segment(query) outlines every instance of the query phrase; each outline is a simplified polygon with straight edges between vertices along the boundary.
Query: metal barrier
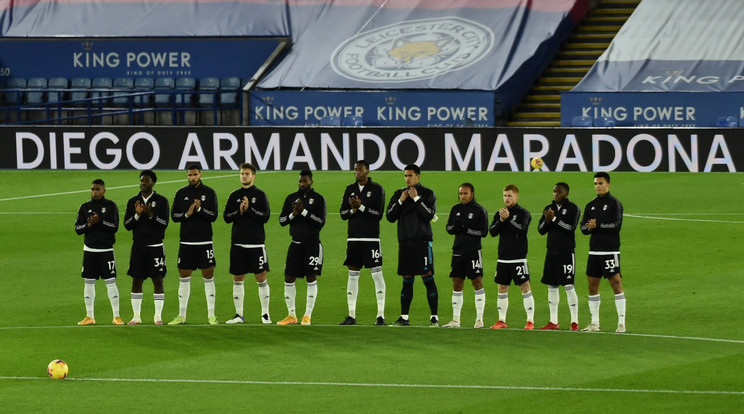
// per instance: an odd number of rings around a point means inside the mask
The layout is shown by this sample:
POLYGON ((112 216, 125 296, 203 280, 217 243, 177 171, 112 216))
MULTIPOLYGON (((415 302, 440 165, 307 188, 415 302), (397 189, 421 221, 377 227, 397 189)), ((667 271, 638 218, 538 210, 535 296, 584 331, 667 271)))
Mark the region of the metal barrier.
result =
POLYGON ((35 89, 34 92, 53 93, 66 97, 76 92, 95 96, 82 99, 61 99, 54 101, 37 102, 32 104, 25 103, 25 95, 31 90, 27 88, 4 88, 0 92, 5 99, 0 109, 0 124, 14 125, 45 124, 81 124, 96 125, 111 124, 146 125, 243 125, 243 93, 239 90, 235 92, 235 102, 226 102, 219 97, 225 90, 202 91, 198 90, 154 90, 133 92, 128 90, 89 88, 90 89, 58 88, 35 89), (153 97, 157 94, 170 94, 169 105, 155 105, 153 97), (200 99, 200 95, 211 95, 210 99, 200 99))

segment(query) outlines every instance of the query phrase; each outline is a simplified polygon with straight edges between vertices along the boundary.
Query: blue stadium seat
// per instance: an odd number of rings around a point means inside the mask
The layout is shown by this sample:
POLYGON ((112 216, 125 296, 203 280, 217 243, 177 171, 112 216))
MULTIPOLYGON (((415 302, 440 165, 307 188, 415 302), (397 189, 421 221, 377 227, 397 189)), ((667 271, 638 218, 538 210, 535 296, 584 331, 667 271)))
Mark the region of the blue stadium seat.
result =
MULTIPOLYGON (((155 90, 165 90, 172 91, 175 85, 175 80, 170 77, 166 77, 162 78, 158 78, 155 80, 154 87, 155 90)), ((168 93, 164 93, 158 94, 156 92, 154 99, 155 105, 171 105, 172 94, 168 93)))
POLYGON ((323 126, 339 126, 341 125, 341 121, 339 117, 335 116, 326 116, 320 119, 320 125, 323 126))
POLYGON ((68 89, 68 80, 65 78, 58 77, 49 79, 48 85, 47 102, 50 103, 57 103, 63 100, 67 91, 62 91, 68 89))
POLYGON ((29 90, 26 94, 26 103, 31 105, 35 105, 42 104, 44 101, 45 90, 48 82, 46 78, 30 78, 27 83, 27 89, 29 90))
POLYGON ((363 126, 363 120, 361 116, 347 116, 349 117, 344 117, 342 120, 341 125, 346 126, 363 126))
POLYGON ((113 90, 114 88, 112 103, 117 106, 128 106, 130 97, 126 95, 131 94, 134 87, 134 81, 132 78, 128 78, 118 78, 114 79, 113 84, 113 90))
POLYGON ((110 90, 113 85, 112 79, 108 78, 94 78, 91 83, 91 87, 94 91, 91 92, 89 97, 99 99, 91 103, 94 105, 103 105, 108 104, 109 100, 103 98, 109 97, 112 93, 109 91, 105 91, 106 89, 110 90), (95 91, 97 89, 99 91, 95 91))
POLYGON ((594 126, 599 127, 615 127, 616 124, 614 118, 607 116, 600 116, 602 117, 595 118, 594 121, 594 126))
POLYGON ((199 86, 198 90, 205 93, 200 93, 198 98, 198 102, 200 106, 211 106, 215 104, 216 100, 216 96, 220 86, 220 80, 215 77, 204 77, 199 82, 199 86))
MULTIPOLYGON (((71 90, 70 95, 70 100, 74 101, 78 101, 83 100, 88 98, 89 94, 88 90, 91 86, 91 80, 88 78, 75 78, 71 80, 70 87, 71 90)), ((85 106, 87 104, 84 102, 74 102, 73 105, 81 106, 85 106)))
POLYGON ((593 126, 593 122, 592 118, 584 116, 576 116, 572 118, 571 122, 571 126, 574 127, 591 127, 593 126))
POLYGON ((738 121, 735 117, 731 116, 721 116, 716 119, 716 127, 723 128, 734 128, 739 126, 739 122, 738 121))
MULTIPOLYGON (((196 82, 194 78, 188 77, 181 77, 176 80, 175 87, 176 91, 182 91, 186 92, 195 90, 196 86, 196 82)), ((176 93, 175 96, 175 101, 176 105, 183 106, 187 106, 191 104, 192 100, 193 94, 189 93, 176 93)))
MULTIPOLYGON (((152 78, 138 78, 134 80, 134 92, 140 93, 141 92, 148 92, 154 90, 155 83, 152 78)), ((135 106, 146 107, 150 105, 152 95, 139 95, 133 97, 133 103, 135 106)))
MULTIPOLYGON (((14 92, 5 92, 5 102, 10 105, 19 105, 23 103, 23 92, 18 91, 14 92)), ((11 89, 25 89, 27 84, 26 78, 9 78, 6 85, 6 88, 11 89)))
POLYGON ((239 78, 235 77, 226 77, 221 80, 220 85, 221 92, 220 95, 220 105, 234 105, 237 101, 239 90, 241 86, 241 82, 239 78))

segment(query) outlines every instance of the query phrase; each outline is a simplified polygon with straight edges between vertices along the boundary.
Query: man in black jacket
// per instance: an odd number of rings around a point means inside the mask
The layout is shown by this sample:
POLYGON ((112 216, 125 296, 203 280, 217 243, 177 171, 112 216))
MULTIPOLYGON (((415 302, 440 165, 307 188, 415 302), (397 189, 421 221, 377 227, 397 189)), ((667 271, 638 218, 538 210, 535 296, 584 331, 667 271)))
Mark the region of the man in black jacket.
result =
POLYGON ((279 221, 281 226, 290 226, 290 233, 292 240, 289 247, 285 264, 285 300, 288 310, 288 316, 276 324, 281 325, 292 325, 298 322, 295 306, 296 289, 295 282, 297 278, 305 278, 307 285, 307 294, 306 309, 301 321, 301 325, 311 325, 311 318, 317 295, 317 276, 321 276, 323 261, 323 250, 319 234, 325 223, 326 217, 326 205, 324 197, 313 190, 313 173, 308 170, 304 170, 299 173, 298 191, 290 194, 286 198, 280 214, 279 221))
POLYGON ((553 189, 553 202, 545 207, 539 221, 538 228, 539 234, 543 235, 547 234, 547 249, 541 283, 548 285, 548 300, 550 315, 550 320, 541 330, 559 330, 558 316, 559 294, 559 287, 564 285, 571 318, 570 330, 578 332, 578 298, 575 288, 575 231, 578 225, 580 214, 579 207, 568 199, 569 187, 566 182, 558 182, 553 189))
POLYGON ((474 186, 470 183, 462 183, 458 189, 459 203, 453 206, 449 214, 446 231, 456 237, 453 243, 450 278, 453 282, 452 304, 453 308, 453 319, 442 327, 449 328, 461 327, 460 319, 463 300, 463 291, 465 278, 470 279, 475 291, 475 297, 476 319, 474 328, 482 328, 486 296, 482 281, 483 271, 483 263, 481 251, 482 244, 480 240, 488 234, 488 215, 485 209, 475 201, 474 186))
POLYGON ((356 309, 360 272, 362 267, 369 267, 375 286, 378 313, 374 324, 380 326, 385 325, 384 315, 386 288, 382 270, 382 253, 379 235, 379 223, 382 217, 385 200, 385 192, 382 186, 373 181, 369 176, 369 165, 365 160, 360 160, 355 163, 354 171, 356 182, 346 187, 341 204, 340 211, 341 218, 348 221, 348 229, 346 258, 344 264, 348 267, 347 300, 349 314, 339 325, 356 325, 356 309))
POLYGON ((258 285, 258 294, 262 310, 261 315, 261 321, 265 324, 272 324, 269 313, 270 289, 267 279, 267 273, 270 269, 265 244, 265 231, 264 226, 270 217, 269 203, 266 194, 255 186, 256 167, 249 163, 242 163, 240 167, 241 187, 231 193, 225 206, 223 217, 227 223, 232 223, 230 261, 230 272, 233 276, 233 296, 236 313, 234 317, 225 323, 232 324, 244 322, 244 281, 246 273, 254 273, 255 278, 258 285))
POLYGON ((590 241, 587 271, 589 297, 588 297, 591 321, 582 331, 591 332, 600 331, 599 316, 600 301, 599 286, 602 278, 608 279, 615 295, 615 303, 618 316, 618 324, 616 332, 621 333, 626 332, 625 319, 626 301, 622 285, 622 277, 620 271, 620 233, 623 217, 623 207, 619 200, 612 196, 609 191, 610 185, 610 175, 605 172, 599 172, 594 175, 594 187, 597 197, 586 205, 581 223, 581 230, 583 234, 590 235, 590 241))
POLYGON ((216 192, 202 183, 202 173, 200 167, 195 164, 187 166, 187 177, 189 184, 178 190, 174 198, 171 217, 174 222, 181 223, 180 232, 180 239, 178 259, 179 283, 178 295, 179 299, 179 314, 168 325, 178 325, 186 323, 187 311, 191 288, 190 281, 193 270, 200 269, 203 277, 207 307, 209 324, 214 325, 218 324, 215 312, 215 300, 216 292, 213 275, 216 262, 214 253, 212 224, 218 216, 216 192))
POLYGON ((75 225, 75 230, 78 235, 84 235, 84 253, 82 271, 81 275, 84 279, 84 301, 86 309, 86 317, 77 325, 91 325, 96 323, 94 313, 95 291, 95 281, 100 278, 104 280, 113 314, 113 323, 117 325, 124 325, 119 310, 119 292, 116 283, 116 267, 113 246, 115 242, 115 235, 119 226, 119 215, 117 205, 112 201, 105 198, 105 182, 101 179, 95 179, 91 185, 91 199, 80 206, 75 225))
POLYGON ((386 217, 390 223, 397 222, 397 231, 399 244, 398 255, 398 274, 403 277, 403 285, 401 293, 401 315, 393 325, 398 326, 409 326, 409 311, 413 296, 413 286, 415 279, 415 275, 421 275, 427 290, 428 303, 431 311, 430 326, 438 326, 438 293, 434 278, 434 263, 433 259, 431 222, 436 219, 436 195, 432 190, 420 184, 420 168, 413 163, 404 168, 405 187, 396 191, 391 198, 386 211, 386 217))
POLYGON ((498 293, 497 304, 499 319, 491 328, 496 329, 507 328, 506 319, 509 302, 508 297, 508 289, 512 282, 519 286, 523 296, 523 303, 527 318, 524 329, 529 330, 534 329, 534 298, 531 291, 529 271, 527 261, 528 246, 527 233, 528 227, 531 221, 531 213, 518 204, 519 190, 515 185, 509 184, 503 190, 504 205, 494 216, 490 229, 490 234, 494 237, 499 235, 498 256, 495 281, 498 285, 498 293))
POLYGON ((145 279, 149 278, 153 281, 154 291, 153 295, 155 312, 154 321, 155 325, 162 325, 162 311, 164 303, 164 295, 163 280, 166 275, 166 264, 163 240, 169 221, 169 207, 167 199, 153 190, 157 177, 153 171, 145 170, 140 173, 140 193, 128 200, 124 218, 124 225, 127 230, 132 232, 133 238, 128 273, 132 278, 131 300, 133 311, 133 317, 129 324, 136 325, 141 323, 141 305, 143 298, 142 286, 145 279))

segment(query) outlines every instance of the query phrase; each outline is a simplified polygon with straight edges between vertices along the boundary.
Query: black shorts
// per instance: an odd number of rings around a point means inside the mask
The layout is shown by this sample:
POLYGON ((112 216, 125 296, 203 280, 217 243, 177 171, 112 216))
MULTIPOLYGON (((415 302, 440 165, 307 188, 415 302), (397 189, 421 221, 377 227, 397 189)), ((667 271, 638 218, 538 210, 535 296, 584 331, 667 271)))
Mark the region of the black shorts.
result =
POLYGON ((109 251, 99 252, 84 251, 81 275, 83 278, 90 279, 106 279, 116 277, 116 268, 114 252, 113 250, 109 251))
POLYGON ((561 286, 570 285, 575 283, 575 255, 573 250, 548 250, 546 254, 542 278, 541 281, 544 285, 561 286))
POLYGON ((498 261, 496 272, 494 279, 495 283, 502 285, 510 285, 512 281, 518 286, 530 280, 529 275, 529 271, 527 261, 525 258, 520 260, 498 261))
POLYGON ((190 270, 203 269, 207 269, 216 266, 216 260, 214 256, 214 252, 213 243, 195 245, 180 243, 178 257, 178 269, 186 269, 190 270))
POLYGON ((163 245, 151 247, 138 244, 133 244, 131 249, 129 269, 126 274, 139 279, 144 279, 154 277, 165 277, 166 273, 165 249, 163 245))
POLYGON ((382 254, 380 240, 349 240, 347 243, 346 258, 343 264, 346 266, 360 269, 364 267, 369 268, 382 266, 382 254))
POLYGON ((472 280, 483 276, 483 267, 481 250, 470 251, 459 254, 452 254, 450 278, 468 279, 472 280))
POLYGON ((308 276, 320 276, 322 271, 323 259, 323 250, 321 241, 307 243, 292 242, 288 248, 287 259, 285 263, 285 275, 301 278, 308 276))
POLYGON ((601 278, 605 278, 609 279, 615 275, 620 273, 620 252, 604 253, 598 254, 590 252, 588 257, 586 274, 590 277, 601 278))
POLYGON ((230 252, 230 267, 229 272, 233 275, 243 275, 250 273, 258 274, 270 271, 265 245, 253 245, 249 246, 232 244, 230 252))
POLYGON ((400 242, 398 252, 398 266, 397 271, 398 275, 404 276, 423 275, 429 273, 434 274, 434 261, 431 241, 416 241, 412 242, 400 242))

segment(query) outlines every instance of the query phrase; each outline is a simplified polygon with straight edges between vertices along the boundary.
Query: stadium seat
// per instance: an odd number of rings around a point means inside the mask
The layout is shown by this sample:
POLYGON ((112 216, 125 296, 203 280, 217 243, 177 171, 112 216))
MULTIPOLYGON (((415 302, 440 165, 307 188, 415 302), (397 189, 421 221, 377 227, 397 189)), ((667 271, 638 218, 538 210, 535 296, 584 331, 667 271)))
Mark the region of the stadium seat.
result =
POLYGON ((339 126, 341 125, 341 121, 339 117, 333 116, 326 116, 320 119, 320 125, 323 126, 339 126))
POLYGON ((128 78, 118 78, 114 79, 113 84, 113 90, 114 88, 112 103, 117 106, 128 106, 130 98, 129 94, 131 94, 134 87, 134 81, 132 78, 128 78))
MULTIPOLYGON (((23 92, 19 91, 13 92, 5 92, 5 102, 10 105, 18 105, 23 103, 23 92)), ((26 78, 9 78, 6 85, 6 89, 25 89, 27 84, 26 78)))
MULTIPOLYGON (((181 77, 176 80, 175 85, 175 89, 178 91, 191 91, 195 90, 196 82, 194 78, 188 77, 181 77)), ((193 94, 189 93, 176 93, 175 96, 175 104, 181 106, 187 106, 191 104, 193 94)))
POLYGON ((571 125, 573 127, 591 127, 593 126, 593 122, 592 118, 584 116, 576 116, 572 118, 571 125))
POLYGON ((48 85, 47 102, 50 103, 57 103, 64 100, 65 95, 66 91, 62 91, 68 89, 68 79, 58 77, 49 79, 48 85))
POLYGON ((604 116, 596 118, 595 117, 593 125, 597 127, 615 127, 616 124, 614 119, 611 117, 607 116, 604 116))
POLYGON ((105 91, 111 89, 113 85, 112 79, 108 78, 93 78, 91 85, 91 89, 93 89, 90 94, 90 98, 98 99, 91 104, 95 106, 101 105, 100 106, 107 104, 110 100, 104 99, 111 95, 111 91, 105 91))
MULTIPOLYGON (((170 77, 165 77, 163 78, 158 78, 155 80, 154 87, 155 90, 168 90, 169 92, 174 88, 175 84, 175 80, 170 77)), ((156 92, 154 99, 155 105, 171 105, 172 93, 163 93, 157 94, 156 92)))
MULTIPOLYGON (((138 78, 134 80, 134 92, 138 93, 152 91, 155 84, 153 78, 138 78)), ((151 97, 153 95, 139 95, 133 97, 133 103, 135 106, 146 107, 150 105, 151 97)))
POLYGON ((217 91, 219 90, 220 84, 220 79, 213 77, 205 77, 200 80, 198 90, 204 93, 199 93, 198 102, 200 106, 211 106, 215 104, 217 91))
POLYGON ((235 77, 226 77, 221 80, 220 85, 221 92, 220 95, 220 105, 232 105, 237 102, 238 92, 241 86, 241 82, 239 78, 235 77))
POLYGON ((44 97, 45 93, 44 91, 47 87, 47 83, 48 83, 46 78, 29 78, 27 85, 27 89, 29 90, 26 94, 26 103, 32 105, 36 105, 44 103, 44 97))
POLYGON ((363 120, 361 116, 347 116, 349 117, 344 117, 342 120, 341 125, 346 126, 363 126, 363 120))
POLYGON ((84 102, 80 102, 80 101, 88 98, 89 94, 88 90, 91 86, 91 80, 88 78, 75 78, 71 80, 70 87, 71 90, 70 95, 70 99, 73 101, 79 101, 77 102, 73 102, 73 105, 81 106, 85 106, 87 104, 84 102))
POLYGON ((721 116, 716 119, 716 127, 723 128, 734 128, 739 126, 739 122, 738 121, 735 117, 731 116, 721 116))

